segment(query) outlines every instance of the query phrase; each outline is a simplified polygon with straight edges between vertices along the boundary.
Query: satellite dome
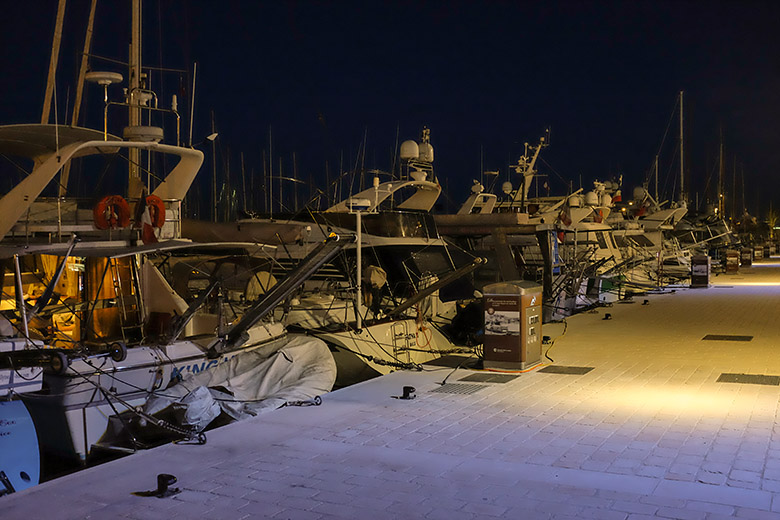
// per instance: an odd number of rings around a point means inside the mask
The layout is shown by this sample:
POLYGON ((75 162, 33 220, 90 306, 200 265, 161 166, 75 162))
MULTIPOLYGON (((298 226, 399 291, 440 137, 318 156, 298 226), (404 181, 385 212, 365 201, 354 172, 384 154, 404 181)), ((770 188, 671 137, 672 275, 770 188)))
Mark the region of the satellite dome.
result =
POLYGON ((644 199, 646 192, 645 188, 640 186, 638 186, 634 188, 633 193, 633 199, 636 200, 640 200, 644 199))
POLYGON ((503 193, 508 194, 512 192, 513 187, 511 183, 512 182, 507 181, 502 184, 502 188, 503 193))
POLYGON ((419 146, 415 141, 411 140, 406 140, 401 145, 400 152, 400 156, 402 160, 408 160, 417 159, 420 154, 419 146))
POLYGON ((434 155, 433 146, 429 143, 422 143, 419 147, 419 160, 426 161, 432 163, 434 159, 434 155))
POLYGON ((595 206, 599 204, 598 196, 595 192, 591 191, 585 194, 584 199, 585 204, 589 206, 595 206))
POLYGON ((101 71, 92 71, 85 74, 85 80, 91 82, 96 83, 100 85, 105 86, 115 83, 120 83, 124 80, 122 74, 113 72, 101 71))

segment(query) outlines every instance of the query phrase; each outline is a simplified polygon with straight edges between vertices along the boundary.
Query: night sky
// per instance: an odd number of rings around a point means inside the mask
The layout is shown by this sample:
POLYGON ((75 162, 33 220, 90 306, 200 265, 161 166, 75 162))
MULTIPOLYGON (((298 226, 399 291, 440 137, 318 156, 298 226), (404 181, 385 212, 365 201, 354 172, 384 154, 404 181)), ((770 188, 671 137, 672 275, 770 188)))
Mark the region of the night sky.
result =
MULTIPOLYGON (((368 168, 391 169, 396 140, 417 139, 423 126, 430 127, 437 175, 445 190, 442 202, 460 203, 482 170, 501 170, 501 182, 523 150, 523 142, 535 143, 550 127, 552 144, 542 152, 541 170, 554 194, 564 194, 568 187, 624 175, 624 192, 643 182, 660 148, 661 189, 669 197, 679 170, 676 103, 679 91, 685 91, 685 163, 694 187, 693 202, 713 195, 721 130, 726 153, 727 187, 730 191, 736 163, 739 206, 743 173, 750 213, 764 213, 780 185, 780 1, 589 2, 410 2, 295 2, 146 0, 144 64, 190 70, 198 62, 193 142, 210 133, 212 111, 218 133, 220 170, 229 161, 234 183, 242 151, 247 172, 255 171, 257 194, 271 132, 275 174, 281 159, 284 175, 293 173, 293 153, 298 178, 324 186, 326 177, 361 164, 368 168)), ((3 123, 39 122, 57 2, 38 0, 31 2, 4 2, 0 63, 3 74, 0 119, 3 123)), ((60 122, 71 105, 89 1, 69 0, 57 86, 60 122)), ((126 60, 130 2, 100 1, 92 53, 126 60)), ((90 86, 83 125, 100 126, 101 92, 90 86)), ((198 190, 209 190, 210 160, 208 155, 198 190)), ((178 87, 165 83, 160 93, 166 104, 178 87)), ((123 71, 121 67, 96 64, 92 68, 123 71)))

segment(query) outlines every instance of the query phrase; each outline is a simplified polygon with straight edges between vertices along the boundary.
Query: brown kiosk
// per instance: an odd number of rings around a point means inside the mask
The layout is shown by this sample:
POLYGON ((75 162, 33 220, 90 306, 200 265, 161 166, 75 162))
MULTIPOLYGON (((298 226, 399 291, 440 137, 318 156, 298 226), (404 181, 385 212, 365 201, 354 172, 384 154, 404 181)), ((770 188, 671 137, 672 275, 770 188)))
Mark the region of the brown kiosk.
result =
POLYGON ((541 363, 542 321, 542 286, 528 281, 511 281, 486 285, 483 290, 484 300, 484 368, 522 370, 541 363))

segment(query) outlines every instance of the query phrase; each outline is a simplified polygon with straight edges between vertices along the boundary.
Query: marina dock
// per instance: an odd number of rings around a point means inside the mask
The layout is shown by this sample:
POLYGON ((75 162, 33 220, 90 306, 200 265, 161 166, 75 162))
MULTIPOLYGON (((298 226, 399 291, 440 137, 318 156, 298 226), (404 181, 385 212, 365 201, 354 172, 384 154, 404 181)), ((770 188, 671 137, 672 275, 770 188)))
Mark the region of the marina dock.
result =
POLYGON ((432 520, 583 518, 629 520, 652 518, 700 519, 741 518, 780 518, 780 425, 776 424, 780 399, 780 260, 774 258, 741 269, 738 274, 713 276, 709 289, 672 288, 576 315, 564 323, 545 324, 544 365, 523 373, 488 372, 428 364, 423 372, 401 371, 326 394, 320 406, 287 407, 207 433, 206 445, 170 444, 63 477, 0 499, 3 520, 38 518, 150 520, 180 518, 227 519, 373 519, 423 518, 432 520), (175 475, 178 492, 164 498, 136 496, 131 493, 156 489, 158 474, 175 475), (401 400, 404 385, 414 387, 414 399, 401 400))

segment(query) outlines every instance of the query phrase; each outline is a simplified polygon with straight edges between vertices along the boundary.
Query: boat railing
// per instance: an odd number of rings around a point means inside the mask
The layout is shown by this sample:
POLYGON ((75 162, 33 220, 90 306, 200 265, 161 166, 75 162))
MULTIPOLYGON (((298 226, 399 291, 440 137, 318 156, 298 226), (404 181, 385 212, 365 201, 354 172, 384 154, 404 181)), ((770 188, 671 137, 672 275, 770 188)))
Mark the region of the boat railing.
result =
MULTIPOLYGON (((129 208, 129 225, 122 227, 113 227, 105 230, 97 228, 95 220, 95 199, 85 197, 73 198, 51 197, 40 197, 30 204, 26 212, 11 229, 8 235, 8 239, 43 237, 50 241, 60 241, 67 240, 74 233, 84 236, 118 239, 125 238, 138 234, 140 227, 135 214, 140 198, 130 198, 126 200, 129 208)), ((182 216, 182 199, 161 199, 164 205, 165 216, 164 223, 156 233, 158 239, 165 240, 181 238, 182 216)))

